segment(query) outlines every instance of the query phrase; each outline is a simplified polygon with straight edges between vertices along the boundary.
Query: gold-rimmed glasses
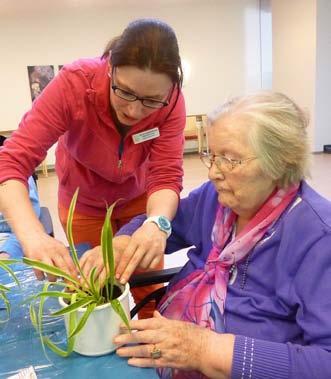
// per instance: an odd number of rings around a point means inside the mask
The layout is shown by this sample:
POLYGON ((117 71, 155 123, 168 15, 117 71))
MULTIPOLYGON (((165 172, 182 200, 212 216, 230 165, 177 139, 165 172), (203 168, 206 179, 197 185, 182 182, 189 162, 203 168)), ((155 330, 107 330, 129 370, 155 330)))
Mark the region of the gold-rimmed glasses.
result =
POLYGON ((207 152, 204 152, 200 153, 200 158, 203 164, 209 169, 211 168, 214 162, 218 170, 224 171, 225 170, 230 172, 231 171, 235 168, 244 164, 245 163, 255 159, 257 159, 257 157, 251 157, 243 159, 233 159, 226 157, 222 155, 212 154, 207 152))

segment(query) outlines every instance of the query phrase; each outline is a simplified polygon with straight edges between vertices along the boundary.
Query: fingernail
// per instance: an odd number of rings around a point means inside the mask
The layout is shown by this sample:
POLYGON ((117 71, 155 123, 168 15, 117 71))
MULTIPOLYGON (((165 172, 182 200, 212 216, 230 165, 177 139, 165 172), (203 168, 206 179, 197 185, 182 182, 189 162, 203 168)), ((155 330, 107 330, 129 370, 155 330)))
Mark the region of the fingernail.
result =
POLYGON ((125 284, 126 282, 126 281, 123 277, 120 281, 121 284, 125 284))

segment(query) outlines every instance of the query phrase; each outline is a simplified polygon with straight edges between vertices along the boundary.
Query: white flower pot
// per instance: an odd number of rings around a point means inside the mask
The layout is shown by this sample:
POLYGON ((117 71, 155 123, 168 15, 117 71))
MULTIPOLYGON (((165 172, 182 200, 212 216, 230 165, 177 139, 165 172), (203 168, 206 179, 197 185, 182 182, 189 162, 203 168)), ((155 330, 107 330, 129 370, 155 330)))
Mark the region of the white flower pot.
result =
MULTIPOLYGON (((74 351, 80 354, 90 356, 97 356, 107 354, 117 349, 113 342, 114 337, 120 333, 120 326, 123 322, 118 314, 112 308, 111 304, 105 304, 97 307, 94 310, 90 315, 85 325, 78 335, 75 336, 74 351)), ((129 285, 128 282, 125 286, 121 286, 122 293, 120 297, 116 298, 121 302, 123 308, 126 312, 128 319, 130 319, 129 300, 129 285)), ((79 308, 76 312, 77 323, 85 312, 86 308, 79 308)), ((65 326, 68 334, 69 315, 64 315, 65 326)), ((68 305, 63 300, 63 298, 59 298, 59 302, 62 307, 66 307, 68 305)))

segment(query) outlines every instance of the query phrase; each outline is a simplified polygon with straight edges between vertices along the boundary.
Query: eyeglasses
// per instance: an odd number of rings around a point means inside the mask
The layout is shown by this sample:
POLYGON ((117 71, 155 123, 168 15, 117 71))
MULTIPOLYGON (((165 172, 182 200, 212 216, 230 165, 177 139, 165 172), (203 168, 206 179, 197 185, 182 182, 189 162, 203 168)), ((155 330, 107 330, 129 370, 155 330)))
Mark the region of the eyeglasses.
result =
MULTIPOLYGON (((162 101, 149 98, 140 97, 130 92, 119 87, 114 84, 114 70, 112 70, 112 85, 111 87, 115 94, 117 96, 122 99, 130 102, 134 102, 138 100, 146 107, 155 109, 159 109, 168 105, 169 105, 169 101, 162 101)), ((171 95, 171 93, 169 97, 170 99, 171 95)))
POLYGON ((211 168, 214 163, 215 163, 218 170, 228 171, 229 172, 233 170, 234 168, 252 160, 257 159, 256 157, 251 157, 244 159, 239 160, 233 159, 228 158, 222 155, 218 155, 212 154, 206 152, 202 152, 201 154, 200 152, 200 158, 203 164, 209 169, 211 168))

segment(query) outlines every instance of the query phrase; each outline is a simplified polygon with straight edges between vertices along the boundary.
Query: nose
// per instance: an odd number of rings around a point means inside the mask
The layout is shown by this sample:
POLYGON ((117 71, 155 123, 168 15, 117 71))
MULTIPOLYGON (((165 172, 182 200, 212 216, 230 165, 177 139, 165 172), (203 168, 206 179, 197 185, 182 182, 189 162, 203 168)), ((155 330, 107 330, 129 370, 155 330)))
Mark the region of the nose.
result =
POLYGON ((224 180, 224 175, 222 171, 218 168, 214 162, 213 163, 209 170, 208 175, 209 179, 213 181, 216 180, 224 180))
POLYGON ((141 102, 139 101, 133 101, 135 102, 130 102, 127 107, 127 111, 126 112, 128 116, 138 120, 144 117, 144 112, 145 108, 141 102))

